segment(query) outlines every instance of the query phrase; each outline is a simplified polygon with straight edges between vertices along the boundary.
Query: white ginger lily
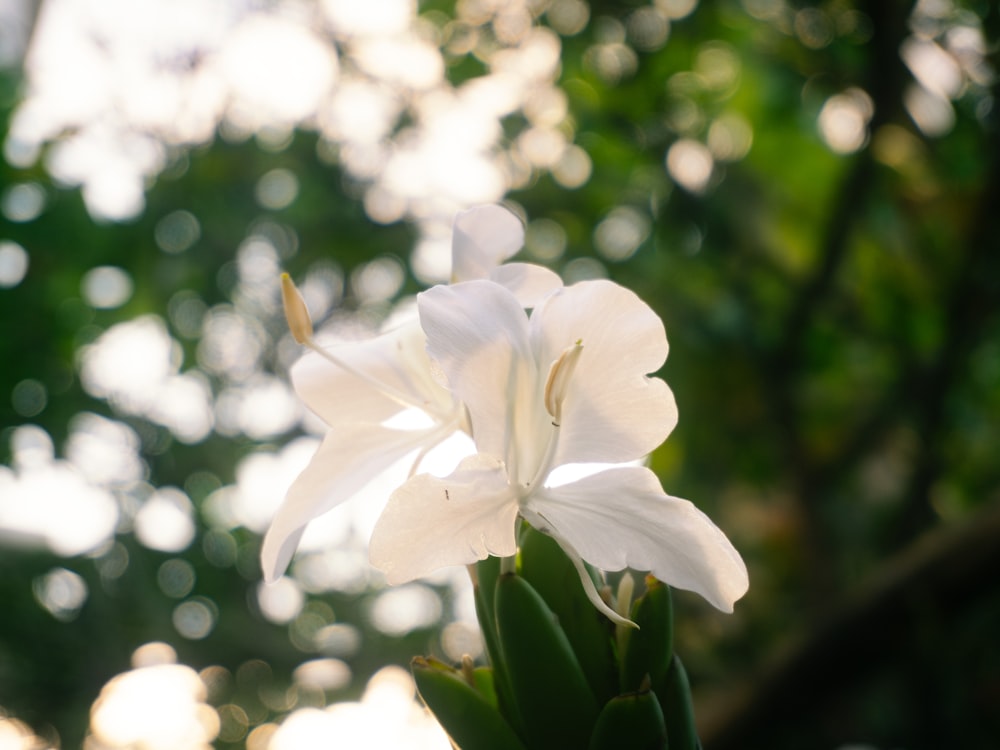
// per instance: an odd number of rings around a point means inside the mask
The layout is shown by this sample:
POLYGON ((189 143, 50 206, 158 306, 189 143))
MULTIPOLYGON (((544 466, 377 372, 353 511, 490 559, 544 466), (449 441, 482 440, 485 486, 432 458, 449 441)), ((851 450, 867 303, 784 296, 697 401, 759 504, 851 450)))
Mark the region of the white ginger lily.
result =
MULTIPOLYGON (((426 453, 459 431, 470 431, 464 404, 436 381, 425 348, 424 332, 416 320, 374 338, 323 349, 315 343, 306 307, 288 278, 283 280, 286 314, 295 340, 312 349, 290 369, 293 386, 306 405, 329 426, 319 450, 289 489, 265 536, 261 556, 265 579, 272 582, 285 571, 309 522, 348 499, 379 474, 412 453, 414 470, 426 453), (421 429, 397 429, 385 423, 406 410, 417 410, 426 417, 421 429)), ((524 306, 531 306, 562 283, 557 274, 536 265, 517 263, 497 267, 522 247, 524 232, 520 219, 498 205, 477 207, 459 215, 455 220, 452 247, 454 278, 459 281, 487 277, 509 289, 524 306)))
POLYGON ((647 377, 664 363, 668 349, 664 328, 658 316, 632 292, 608 280, 583 282, 551 293, 529 316, 509 290, 485 280, 432 288, 418 296, 418 308, 430 355, 442 368, 454 396, 466 405, 478 454, 464 460, 448 478, 416 475, 394 492, 375 528, 370 545, 370 558, 391 583, 403 583, 448 565, 469 564, 491 555, 506 557, 515 554, 518 516, 554 538, 574 562, 591 601, 614 622, 629 623, 602 602, 582 561, 610 572, 628 567, 649 572, 673 586, 698 592, 718 609, 729 612, 749 586, 745 564, 721 530, 688 501, 666 495, 651 470, 635 465, 612 467, 558 487, 545 484, 553 468, 576 463, 623 463, 640 459, 662 442, 677 423, 676 406, 671 392, 662 379, 647 377))

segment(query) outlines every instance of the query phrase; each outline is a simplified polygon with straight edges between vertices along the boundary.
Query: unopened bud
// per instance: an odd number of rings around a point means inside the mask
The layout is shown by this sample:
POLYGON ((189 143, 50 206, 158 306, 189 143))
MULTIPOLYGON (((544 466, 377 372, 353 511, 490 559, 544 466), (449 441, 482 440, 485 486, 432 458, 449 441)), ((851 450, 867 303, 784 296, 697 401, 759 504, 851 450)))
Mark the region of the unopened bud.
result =
POLYGON ((615 610, 624 618, 628 618, 631 611, 632 598, 634 591, 634 578, 627 570, 620 579, 617 591, 615 606, 615 610))
POLYGON ((461 661, 461 672, 464 679, 469 686, 476 689, 475 671, 474 663, 472 657, 467 654, 463 654, 461 661))
POLYGON ((553 418, 556 426, 560 424, 562 404, 565 398, 569 382, 578 362, 583 349, 582 340, 577 340, 574 344, 564 350, 558 359, 554 361, 549 370, 544 392, 544 401, 546 409, 553 418))
POLYGON ((304 300, 288 273, 282 273, 281 278, 281 291, 285 317, 291 333, 296 342, 300 344, 308 344, 312 341, 313 333, 312 323, 304 300))

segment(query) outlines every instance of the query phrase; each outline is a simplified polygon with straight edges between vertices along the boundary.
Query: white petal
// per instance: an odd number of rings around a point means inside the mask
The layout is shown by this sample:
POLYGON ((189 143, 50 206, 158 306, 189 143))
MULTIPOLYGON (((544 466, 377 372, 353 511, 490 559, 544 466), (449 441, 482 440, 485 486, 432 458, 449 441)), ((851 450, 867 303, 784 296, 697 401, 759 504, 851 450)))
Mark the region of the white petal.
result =
POLYGON ((606 279, 582 282, 553 293, 531 316, 532 340, 539 363, 547 366, 578 340, 582 343, 583 351, 568 387, 563 407, 558 451, 554 464, 593 462, 621 463, 640 458, 653 450, 667 437, 677 422, 676 405, 671 391, 661 379, 646 377, 661 367, 667 356, 668 347, 663 323, 653 310, 628 289, 606 279))
POLYGON ((530 499, 525 515, 531 522, 536 514, 550 525, 553 532, 574 548, 584 560, 601 569, 613 571, 627 567, 650 572, 659 579, 675 587, 696 592, 722 611, 731 612, 734 604, 748 589, 747 570, 739 554, 719 528, 690 502, 664 494, 655 475, 643 467, 624 467, 609 470, 557 488, 545 488, 530 499))
POLYGON ((306 468, 293 483, 273 519, 265 537, 261 553, 262 568, 266 580, 273 581, 282 575, 292 558, 307 523, 345 501, 362 488, 373 478, 409 453, 431 445, 446 437, 442 428, 427 430, 395 430, 373 425, 358 424, 351 427, 329 431, 320 447, 306 468))
MULTIPOLYGON (((512 462, 512 457, 505 455, 508 434, 518 430, 518 449, 541 455, 544 449, 533 444, 535 423, 548 424, 542 403, 537 370, 528 343, 528 319, 521 305, 509 291, 491 281, 472 281, 448 286, 438 286, 417 296, 421 323, 427 335, 428 354, 441 366, 454 396, 465 404, 469 412, 473 436, 479 451, 512 462)), ((516 476, 516 467, 508 465, 508 469, 516 476)))
POLYGON ((465 459, 453 474, 444 479, 425 474, 414 477, 393 493, 373 532, 370 544, 370 558, 373 565, 384 573, 389 584, 398 584, 418 578, 445 566, 470 564, 491 555, 510 556, 516 552, 515 530, 518 509, 515 495, 508 485, 503 465, 490 457, 480 454, 465 459))
POLYGON ((329 361, 314 352, 307 353, 291 369, 292 381, 296 391, 310 409, 331 425, 361 421, 377 424, 406 408, 389 391, 405 395, 410 402, 443 412, 447 410, 451 397, 434 379, 426 350, 423 332, 418 323, 414 322, 373 338, 341 344, 327 349, 331 355, 348 366, 344 367, 329 361))
POLYGON ((549 269, 534 264, 522 263, 509 263, 499 266, 490 272, 488 278, 506 288, 516 297, 523 307, 530 308, 537 306, 552 292, 562 287, 562 281, 559 275, 549 269))
POLYGON ((456 282, 487 278, 490 272, 520 249, 524 241, 524 228, 519 218, 500 205, 485 205, 470 209, 457 215, 453 229, 452 252, 452 279, 456 282))

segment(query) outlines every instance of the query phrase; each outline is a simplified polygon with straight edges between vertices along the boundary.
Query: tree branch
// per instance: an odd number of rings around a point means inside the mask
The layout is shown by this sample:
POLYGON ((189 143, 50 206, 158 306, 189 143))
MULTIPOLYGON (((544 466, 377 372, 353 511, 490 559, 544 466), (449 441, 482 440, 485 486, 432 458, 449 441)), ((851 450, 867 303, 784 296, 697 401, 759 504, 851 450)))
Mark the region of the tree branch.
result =
POLYGON ((720 705, 700 707, 700 733, 706 750, 735 750, 739 748, 768 746, 774 728, 790 716, 800 715, 818 706, 828 696, 855 683, 866 670, 874 669, 906 642, 899 635, 908 631, 915 613, 929 608, 941 612, 958 612, 983 597, 996 595, 996 572, 1000 567, 1000 503, 994 503, 965 521, 927 533, 889 562, 860 590, 831 615, 771 660, 771 667, 720 705))

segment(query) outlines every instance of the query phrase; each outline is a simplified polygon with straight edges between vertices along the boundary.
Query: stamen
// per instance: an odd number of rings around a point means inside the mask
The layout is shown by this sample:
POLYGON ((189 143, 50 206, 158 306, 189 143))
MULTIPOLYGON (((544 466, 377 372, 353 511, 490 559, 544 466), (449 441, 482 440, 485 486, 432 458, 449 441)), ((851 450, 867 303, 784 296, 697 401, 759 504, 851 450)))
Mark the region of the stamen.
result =
POLYGON ((296 342, 303 345, 310 345, 313 337, 313 328, 310 316, 303 298, 288 273, 281 273, 281 293, 285 316, 291 333, 296 342))
POLYGON ((556 456, 562 408, 567 392, 569 382, 583 351, 582 340, 578 339, 575 343, 566 349, 550 367, 545 386, 543 398, 546 410, 553 417, 552 428, 543 456, 530 481, 524 486, 523 493, 527 493, 544 482, 552 468, 552 464, 556 456))
POLYGON ((566 348, 559 357, 550 367, 544 390, 544 401, 546 409, 554 419, 556 427, 560 424, 562 405, 566 395, 569 382, 578 362, 583 349, 582 340, 578 339, 574 344, 566 348))
MULTIPOLYGON (((313 327, 306 305, 301 295, 288 273, 282 273, 281 278, 282 301, 287 322, 291 333, 296 342, 308 348, 329 362, 365 381, 379 392, 402 406, 416 408, 433 416, 437 422, 445 421, 440 414, 435 414, 429 404, 397 388, 379 381, 318 346, 313 337, 313 327)), ((457 420, 460 415, 453 407, 451 418, 457 420)))

